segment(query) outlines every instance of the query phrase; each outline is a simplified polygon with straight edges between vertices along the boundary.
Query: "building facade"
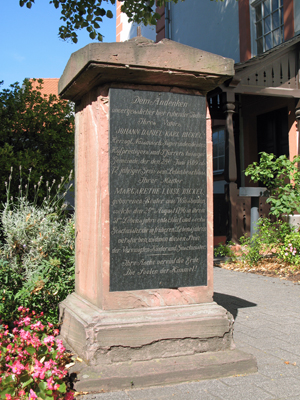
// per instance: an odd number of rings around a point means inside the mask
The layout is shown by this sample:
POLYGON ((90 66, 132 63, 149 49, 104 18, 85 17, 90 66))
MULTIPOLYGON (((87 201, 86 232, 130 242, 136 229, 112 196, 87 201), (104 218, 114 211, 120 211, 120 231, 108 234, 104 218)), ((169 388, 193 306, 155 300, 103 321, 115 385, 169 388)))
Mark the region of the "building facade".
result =
MULTIPOLYGON (((156 41, 167 38, 210 52, 235 59, 235 77, 207 95, 212 121, 212 127, 214 183, 214 232, 215 244, 231 239, 237 241, 241 235, 250 233, 251 219, 251 208, 255 202, 260 216, 267 214, 268 210, 264 196, 255 200, 247 195, 247 188, 255 186, 244 174, 244 170, 249 164, 259 160, 259 153, 263 151, 277 155, 286 154, 290 159, 299 154, 299 133, 297 127, 297 120, 300 116, 300 90, 299 86, 300 44, 300 0, 227 0, 223 2, 191 0, 186 0, 177 4, 169 3, 157 10, 162 15, 156 27, 156 41)), ((119 25, 119 35, 116 40, 126 40, 136 36, 136 27, 125 30, 119 25)), ((147 37, 147 31, 141 33, 147 37)))

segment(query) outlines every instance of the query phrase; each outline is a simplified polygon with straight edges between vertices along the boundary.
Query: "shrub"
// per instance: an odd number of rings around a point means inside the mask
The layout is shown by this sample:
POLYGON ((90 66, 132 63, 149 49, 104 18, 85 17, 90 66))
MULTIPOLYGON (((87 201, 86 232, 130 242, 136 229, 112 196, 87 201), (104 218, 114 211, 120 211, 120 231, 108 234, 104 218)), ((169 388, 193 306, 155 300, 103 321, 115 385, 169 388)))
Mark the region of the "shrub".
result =
POLYGON ((292 231, 290 234, 286 235, 282 244, 280 248, 279 257, 281 257, 284 261, 289 263, 290 264, 295 266, 299 266, 300 262, 300 233, 297 231, 292 231))
POLYGON ((34 399, 39 398, 49 400, 66 399, 70 400, 74 397, 72 392, 67 392, 67 387, 64 381, 68 375, 65 366, 67 356, 61 340, 55 338, 58 334, 58 330, 55 330, 51 324, 43 325, 40 320, 40 315, 35 314, 35 312, 29 313, 29 309, 21 307, 18 310, 18 318, 14 323, 14 327, 11 332, 7 326, 0 323, 0 398, 8 400, 13 399, 34 399))
POLYGON ((232 249, 236 246, 234 242, 230 241, 226 244, 219 243, 217 247, 214 250, 214 255, 215 257, 219 256, 223 257, 227 257, 231 259, 231 261, 236 261, 237 256, 236 255, 235 251, 232 249))
POLYGON ((269 195, 267 202, 271 205, 270 210, 270 214, 278 218, 284 214, 292 214, 295 212, 300 213, 300 171, 297 164, 300 162, 300 156, 296 157, 291 161, 284 155, 276 158, 274 154, 270 154, 262 152, 260 155, 260 163, 255 162, 247 167, 245 171, 245 175, 250 177, 253 182, 260 182, 268 189, 269 195))
POLYGON ((255 234, 251 238, 246 236, 241 237, 240 240, 241 245, 244 246, 245 251, 243 252, 243 256, 242 258, 244 263, 248 263, 250 265, 257 264, 261 259, 267 255, 272 254, 278 254, 281 245, 284 240, 286 234, 290 233, 291 231, 289 224, 280 220, 276 221, 275 222, 268 218, 259 218, 257 225, 257 229, 255 234))
POLYGON ((300 233, 293 230, 288 223, 281 220, 273 221, 268 218, 259 218, 257 225, 257 229, 255 234, 251 238, 245 235, 240 238, 240 243, 242 251, 239 251, 239 257, 237 257, 233 250, 236 244, 230 242, 225 246, 223 245, 215 250, 215 255, 220 252, 231 257, 231 261, 234 262, 240 261, 242 264, 255 265, 266 256, 271 255, 283 260, 295 263, 300 255, 300 233), (290 243, 293 249, 294 250, 290 251, 290 243), (295 255, 297 252, 297 258, 295 255))
MULTIPOLYGON (((74 216, 69 216, 65 212, 65 205, 62 201, 62 195, 58 191, 51 197, 51 187, 47 186, 48 195, 39 207, 35 202, 30 202, 26 195, 27 187, 24 194, 20 185, 19 197, 12 199, 8 196, 3 210, 0 214, 3 232, 3 243, 0 247, 0 295, 2 299, 0 306, 0 314, 3 320, 8 323, 13 320, 19 306, 26 306, 39 312, 44 311, 44 318, 53 323, 58 323, 58 303, 74 290, 74 245, 75 239, 74 216)), ((61 188, 65 187, 64 179, 61 183, 61 188)))

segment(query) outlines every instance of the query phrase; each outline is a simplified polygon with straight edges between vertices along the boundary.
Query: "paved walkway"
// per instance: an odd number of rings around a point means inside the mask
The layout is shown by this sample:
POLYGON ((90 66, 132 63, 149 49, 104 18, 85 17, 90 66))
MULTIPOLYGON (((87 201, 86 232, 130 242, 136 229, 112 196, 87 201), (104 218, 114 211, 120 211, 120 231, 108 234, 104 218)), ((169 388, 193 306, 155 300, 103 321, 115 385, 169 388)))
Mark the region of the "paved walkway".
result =
POLYGON ((234 339, 238 349, 253 354, 257 358, 258 366, 258 373, 246 376, 240 376, 180 384, 169 386, 127 390, 118 392, 93 394, 81 396, 81 400, 227 400, 265 400, 272 399, 281 400, 285 399, 300 400, 300 285, 288 281, 246 273, 230 271, 215 267, 214 271, 215 283, 215 301, 229 310, 235 317, 234 339))

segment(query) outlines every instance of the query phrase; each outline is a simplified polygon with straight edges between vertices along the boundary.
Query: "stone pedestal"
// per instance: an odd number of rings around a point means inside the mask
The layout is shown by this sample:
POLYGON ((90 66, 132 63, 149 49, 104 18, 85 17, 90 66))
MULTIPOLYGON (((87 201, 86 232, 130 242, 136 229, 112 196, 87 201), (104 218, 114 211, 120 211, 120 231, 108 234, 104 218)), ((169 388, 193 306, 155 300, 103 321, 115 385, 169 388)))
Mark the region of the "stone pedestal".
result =
POLYGON ((61 303, 62 337, 87 364, 79 375, 77 390, 110 390, 127 387, 161 384, 256 371, 256 364, 253 358, 234 349, 232 337, 233 317, 213 301, 213 197, 211 125, 205 99, 206 93, 233 75, 233 61, 167 40, 155 44, 140 37, 124 43, 92 44, 72 54, 58 86, 62 97, 76 102, 75 197, 76 223, 76 292, 61 303))
POLYGON ((257 371, 256 360, 251 356, 236 349, 232 340, 233 326, 233 318, 226 310, 215 303, 206 303, 195 305, 177 306, 111 311, 102 311, 74 293, 62 303, 61 309, 63 317, 62 335, 71 347, 87 362, 78 364, 71 370, 78 374, 79 379, 76 384, 76 390, 104 391, 175 383, 255 372, 257 371))

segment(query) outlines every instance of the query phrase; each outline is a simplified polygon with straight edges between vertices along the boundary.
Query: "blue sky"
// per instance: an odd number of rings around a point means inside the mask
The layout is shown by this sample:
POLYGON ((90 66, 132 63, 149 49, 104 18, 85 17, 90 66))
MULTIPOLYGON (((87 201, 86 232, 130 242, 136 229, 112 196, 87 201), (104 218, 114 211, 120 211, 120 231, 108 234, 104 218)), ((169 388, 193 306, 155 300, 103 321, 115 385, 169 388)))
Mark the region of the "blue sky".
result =
MULTIPOLYGON (((59 78, 62 74, 64 69, 71 54, 88 44, 92 42, 86 30, 78 31, 78 43, 65 42, 58 37, 58 29, 61 24, 60 17, 60 11, 55 9, 53 5, 49 4, 49 0, 35 0, 36 4, 35 3, 29 11, 25 5, 22 9, 19 5, 19 0, 0 0, 1 4, 0 25, 0 81, 4 80, 4 84, 0 86, 0 90, 7 87, 14 82, 22 82, 24 78, 59 78)), ((114 15, 112 20, 105 18, 99 30, 104 37, 104 42, 114 42, 116 38, 115 19, 115 6, 110 5, 110 8, 114 15)))

